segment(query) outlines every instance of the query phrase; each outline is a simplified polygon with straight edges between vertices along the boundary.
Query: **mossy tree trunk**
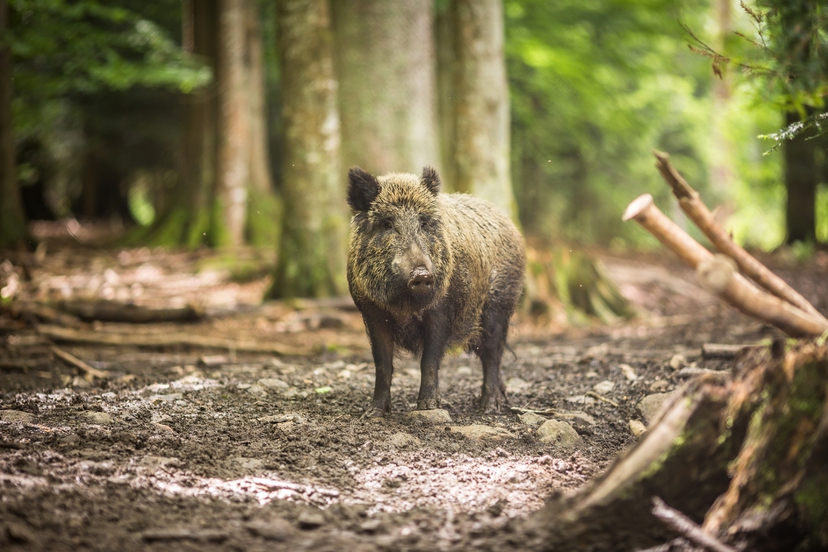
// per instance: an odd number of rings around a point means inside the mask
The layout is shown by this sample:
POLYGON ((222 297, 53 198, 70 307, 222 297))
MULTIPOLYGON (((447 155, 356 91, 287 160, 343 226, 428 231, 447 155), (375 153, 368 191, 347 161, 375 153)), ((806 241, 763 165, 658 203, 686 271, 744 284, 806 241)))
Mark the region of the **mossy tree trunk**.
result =
POLYGON ((660 544, 678 535, 649 516, 654 496, 698 522, 705 533, 742 550, 824 550, 828 543, 828 470, 824 461, 828 450, 828 347, 818 341, 802 343, 786 354, 784 342, 776 342, 772 348, 753 349, 737 359, 732 381, 724 382, 710 375, 689 383, 650 426, 639 442, 596 480, 573 496, 551 502, 528 522, 543 549, 629 550, 660 544))
POLYGON ((19 247, 25 245, 28 234, 19 185, 17 178, 15 157, 16 151, 12 125, 11 107, 12 95, 12 68, 10 51, 5 32, 8 26, 8 6, 6 0, 0 0, 0 248, 19 247))
POLYGON ((269 295, 277 298, 307 296, 315 297, 345 293, 345 231, 347 219, 344 176, 340 175, 340 124, 336 102, 337 84, 333 68, 333 45, 327 0, 280 0, 277 5, 278 42, 282 75, 282 116, 284 128, 283 178, 284 218, 274 284, 269 295))
POLYGON ((343 167, 360 166, 372 173, 407 172, 419 174, 425 164, 440 169, 436 107, 436 80, 432 1, 416 0, 380 2, 373 0, 333 0, 332 5, 336 45, 336 69, 340 87, 339 103, 342 120, 343 167))
POLYGON ((440 72, 440 105, 441 121, 444 126, 443 164, 449 166, 447 180, 455 191, 470 193, 493 203, 516 219, 517 210, 511 183, 510 168, 510 126, 509 99, 504 56, 504 26, 502 2, 498 0, 452 0, 445 12, 440 15, 438 25, 440 72))

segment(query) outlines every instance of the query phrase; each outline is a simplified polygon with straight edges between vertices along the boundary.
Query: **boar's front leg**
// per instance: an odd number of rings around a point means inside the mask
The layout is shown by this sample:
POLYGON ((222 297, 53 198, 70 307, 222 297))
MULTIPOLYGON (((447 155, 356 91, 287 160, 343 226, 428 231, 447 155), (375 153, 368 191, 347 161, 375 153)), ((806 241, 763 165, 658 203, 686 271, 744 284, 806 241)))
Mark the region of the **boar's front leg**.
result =
POLYGON ((439 408, 439 369, 441 361, 445 353, 450 333, 450 323, 447 315, 440 312, 432 312, 424 321, 425 331, 423 352, 421 360, 421 381, 417 404, 417 410, 431 410, 439 408))
POLYGON ((390 390, 393 372, 394 339, 393 334, 393 321, 389 315, 375 306, 367 306, 361 309, 369 337, 376 371, 375 387, 372 402, 366 416, 374 418, 381 417, 390 412, 390 390))

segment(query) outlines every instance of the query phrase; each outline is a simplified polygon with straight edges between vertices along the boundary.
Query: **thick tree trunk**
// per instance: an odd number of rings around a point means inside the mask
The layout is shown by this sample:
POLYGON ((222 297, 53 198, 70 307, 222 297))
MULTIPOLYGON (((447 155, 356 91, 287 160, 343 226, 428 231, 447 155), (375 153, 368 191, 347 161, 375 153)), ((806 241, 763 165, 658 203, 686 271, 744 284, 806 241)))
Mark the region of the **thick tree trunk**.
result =
POLYGON ((259 3, 255 1, 247 1, 245 17, 246 29, 246 45, 248 64, 248 83, 247 88, 249 112, 250 145, 249 152, 250 188, 270 195, 273 188, 270 169, 270 163, 267 145, 267 116, 265 98, 264 60, 263 55, 259 3))
POLYGON ((340 125, 336 102, 337 84, 334 74, 330 16, 327 0, 279 0, 277 17, 279 48, 282 72, 282 116, 284 124, 284 153, 282 190, 284 201, 284 218, 280 250, 271 297, 320 296, 344 293, 346 204, 344 196, 344 180, 340 179, 340 125))
POLYGON ((396 172, 412 172, 418 175, 426 164, 439 168, 438 134, 436 120, 436 86, 432 2, 428 0, 413 0, 394 2, 380 2, 373 0, 334 0, 332 4, 336 44, 336 68, 340 86, 339 103, 342 120, 343 154, 344 167, 359 165, 373 173, 396 172))
MULTIPOLYGON (((801 134, 796 137, 784 142, 785 185, 787 190, 786 217, 787 243, 793 243, 797 241, 808 242, 814 242, 816 238, 816 223, 815 216, 817 173, 814 148, 815 141, 806 139, 805 134, 801 134)), ((795 113, 789 111, 786 115, 786 124, 790 125, 799 121, 799 116, 795 113)))
POLYGON ((219 41, 217 83, 219 107, 218 119, 219 139, 217 160, 216 189, 217 208, 215 222, 219 229, 217 244, 235 246, 243 244, 247 210, 247 201, 249 177, 248 164, 250 157, 250 142, 249 113, 245 60, 246 0, 219 0, 219 41))
POLYGON ((457 191, 467 192, 490 201, 515 218, 517 211, 511 185, 509 147, 510 133, 509 100, 504 57, 504 26, 501 0, 452 0, 448 16, 453 48, 453 63, 441 54, 441 61, 450 63, 452 70, 439 72, 442 78, 453 78, 453 85, 440 85, 450 91, 451 99, 442 101, 443 112, 448 112, 451 140, 446 146, 448 162, 453 163, 454 187, 457 191))
POLYGON ((0 71, 0 248, 18 247, 24 245, 27 238, 27 228, 16 171, 15 156, 16 151, 13 132, 11 112, 12 90, 12 68, 9 48, 5 41, 5 32, 8 27, 8 8, 6 0, 0 0, 0 71))

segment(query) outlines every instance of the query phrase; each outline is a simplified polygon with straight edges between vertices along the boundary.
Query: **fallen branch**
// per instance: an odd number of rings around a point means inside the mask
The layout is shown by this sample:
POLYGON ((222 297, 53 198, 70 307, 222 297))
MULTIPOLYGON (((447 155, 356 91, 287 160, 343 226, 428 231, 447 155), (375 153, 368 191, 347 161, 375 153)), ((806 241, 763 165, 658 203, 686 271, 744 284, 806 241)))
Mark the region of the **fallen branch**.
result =
POLYGON ((584 394, 586 395, 595 398, 599 400, 607 403, 615 407, 619 406, 617 402, 614 401, 595 392, 590 391, 584 394))
POLYGON ((314 354, 311 350, 298 349, 283 345, 246 340, 227 339, 178 333, 150 334, 137 334, 109 333, 97 331, 78 330, 48 325, 39 325, 36 330, 42 335, 56 341, 63 342, 98 344, 102 345, 129 346, 153 348, 183 346, 217 349, 223 349, 240 352, 244 352, 274 354, 284 356, 308 356, 314 354))
POLYGON ((739 274, 732 259, 722 255, 717 255, 697 265, 697 275, 702 286, 709 290, 744 313, 769 323, 793 337, 817 336, 828 330, 828 321, 821 317, 816 317, 803 311, 787 302, 766 293, 752 285, 739 274))
POLYGON ((733 359, 744 349, 748 347, 756 347, 762 345, 725 344, 709 343, 705 343, 701 345, 702 357, 705 359, 733 359))
POLYGON ((664 245, 673 251, 696 271, 703 285, 716 293, 723 299, 744 313, 773 325, 794 337, 817 336, 828 330, 828 320, 816 317, 778 298, 763 292, 733 269, 731 260, 726 257, 719 256, 726 261, 714 262, 714 256, 665 215, 656 207, 650 194, 643 194, 630 203, 623 217, 624 222, 632 219, 640 224, 652 234, 664 245), (724 272, 718 268, 722 262, 731 266, 730 272, 724 272))
POLYGON ((816 308, 785 282, 732 240, 730 236, 718 223, 713 215, 699 198, 699 194, 691 187, 670 163, 668 153, 654 152, 657 161, 656 166, 665 180, 671 187, 683 211, 699 228, 719 251, 735 261, 741 272, 767 291, 806 312, 828 322, 816 308))
POLYGON ((706 532, 698 525, 689 518, 680 512, 668 506, 663 500, 658 497, 652 497, 653 506, 652 515, 672 529, 698 545, 713 552, 736 552, 736 549, 725 544, 706 532))
POLYGON ((90 376, 104 379, 109 377, 109 374, 93 367, 67 352, 52 345, 50 349, 55 355, 71 365, 76 367, 90 376))
POLYGON ((95 320, 111 322, 143 323, 182 322, 196 321, 203 316, 203 310, 190 305, 178 308, 155 308, 115 301, 104 300, 88 301, 78 300, 59 304, 60 309, 86 321, 95 320))

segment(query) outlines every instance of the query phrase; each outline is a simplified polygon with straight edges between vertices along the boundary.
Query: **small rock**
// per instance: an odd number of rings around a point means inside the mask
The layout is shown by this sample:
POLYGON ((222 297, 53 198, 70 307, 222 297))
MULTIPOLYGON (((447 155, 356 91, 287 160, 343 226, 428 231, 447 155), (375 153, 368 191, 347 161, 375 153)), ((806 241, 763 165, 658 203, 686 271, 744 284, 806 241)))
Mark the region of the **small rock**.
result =
POLYGON ((436 424, 441 423, 451 423, 452 420, 448 411, 441 409, 434 409, 432 410, 414 410, 407 413, 405 417, 412 420, 418 420, 423 422, 436 424))
POLYGON ((674 370, 677 370, 687 365, 687 360, 685 356, 679 353, 673 355, 669 362, 669 366, 674 370))
POLYGON ((641 421, 637 420, 630 420, 628 424, 630 431, 633 435, 633 436, 638 437, 642 435, 647 429, 645 425, 641 421))
POLYGON ((88 423, 105 425, 113 423, 114 421, 113 417, 107 413, 103 412, 89 411, 81 413, 88 423))
POLYGON ((595 359, 600 360, 604 358, 608 355, 609 351, 609 344, 605 342, 591 347, 586 351, 585 356, 587 358, 595 359))
POLYGON ((614 383, 608 380, 605 380, 593 386, 593 390, 597 393, 602 395, 610 392, 614 389, 615 385, 614 383))
POLYGON ((6 526, 0 526, 0 542, 7 541, 12 543, 23 544, 36 542, 36 537, 34 532, 27 526, 22 523, 9 522, 4 525, 6 526))
POLYGON ((327 522, 321 512, 310 510, 305 510, 299 516, 297 522, 300 528, 305 529, 314 529, 323 525, 327 522))
POLYGON ((247 388, 247 392, 255 396, 259 396, 266 395, 267 391, 264 387, 258 384, 254 384, 247 388))
POLYGON ((295 388, 289 388, 283 392, 283 397, 288 398, 306 398, 309 396, 309 392, 305 390, 299 390, 295 388))
POLYGON ((663 391, 671 385, 665 380, 656 380, 649 386, 649 390, 653 392, 659 392, 663 391))
POLYGON ((245 390, 250 388, 252 385, 253 384, 245 383, 239 383, 235 386, 239 389, 245 390))
POLYGON ((246 523, 245 527, 253 534, 268 540, 281 541, 289 540, 288 539, 294 531, 292 525, 287 521, 280 518, 269 520, 256 520, 246 523))
POLYGON ((548 420, 544 417, 534 412, 526 412, 518 416, 521 421, 526 425, 530 427, 536 427, 548 420))
POLYGON ((77 376, 72 379, 71 385, 76 388, 83 389, 90 388, 91 386, 90 382, 80 376, 77 376))
POLYGON ((590 415, 582 411, 557 411, 555 416, 561 418, 570 418, 579 419, 585 422, 590 425, 595 425, 595 419, 590 415))
POLYGON ((619 368, 627 380, 632 381, 637 381, 638 377, 635 372, 635 371, 630 365, 626 364, 619 364, 619 368))
POLYGON ((681 369, 677 375, 683 378, 688 378, 701 375, 710 375, 720 379, 727 379, 732 373, 728 370, 716 370, 701 368, 694 366, 690 366, 681 369))
POLYGON ((149 455, 147 455, 140 460, 139 465, 154 472, 163 467, 179 465, 180 461, 178 458, 172 457, 164 457, 149 455))
POLYGON ((569 423, 563 421, 553 420, 547 420, 538 430, 538 434, 540 442, 553 444, 564 449, 572 449, 578 446, 583 442, 580 436, 569 423))
POLYGON ((151 403, 162 402, 168 402, 170 403, 184 398, 182 393, 170 393, 168 394, 158 394, 150 396, 148 399, 151 403))
POLYGON ((0 420, 15 423, 13 422, 26 423, 32 423, 34 419, 34 415, 30 413, 22 411, 12 410, 0 410, 0 420))
POLYGON ((470 366, 464 366, 466 365, 458 367, 457 372, 458 375, 470 375, 474 372, 470 366))
POLYGON ((518 377, 511 377, 506 383, 506 388, 507 392, 512 393, 518 393, 530 388, 532 384, 518 377))
POLYGON ((665 403, 672 397, 674 392, 669 393, 656 393, 643 397, 638 403, 637 407, 647 425, 649 425, 658 414, 665 403))
POLYGON ((505 429, 476 424, 467 426, 455 426, 450 428, 451 432, 461 434, 470 439, 477 440, 501 440, 505 438, 514 438, 514 435, 505 429))
POLYGON ((264 469, 264 464, 261 460, 256 458, 240 457, 233 457, 228 459, 229 463, 244 470, 255 471, 259 471, 264 469))
POLYGON ((375 533, 379 531, 382 526, 382 522, 377 518, 367 520, 360 525, 360 531, 367 533, 375 533))
POLYGON ((597 378, 600 376, 599 375, 596 371, 592 370, 589 370, 585 375, 585 377, 591 379, 597 378))
POLYGON ((407 433, 401 432, 397 432, 390 437, 386 443, 396 448, 404 448, 421 444, 421 441, 416 437, 407 433))

